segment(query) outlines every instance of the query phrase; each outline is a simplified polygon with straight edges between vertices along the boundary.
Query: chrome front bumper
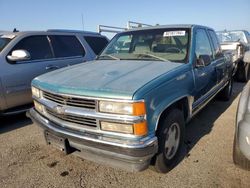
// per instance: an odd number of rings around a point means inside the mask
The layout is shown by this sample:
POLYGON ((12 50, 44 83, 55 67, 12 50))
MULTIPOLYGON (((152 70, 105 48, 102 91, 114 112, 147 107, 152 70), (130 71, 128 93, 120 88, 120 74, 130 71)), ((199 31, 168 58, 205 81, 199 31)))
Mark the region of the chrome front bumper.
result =
POLYGON ((61 126, 57 124, 42 116, 33 109, 31 109, 28 115, 33 121, 45 130, 45 132, 49 132, 50 134, 58 136, 66 139, 70 146, 76 150, 75 154, 83 158, 97 162, 107 164, 116 167, 125 169, 131 171, 140 171, 145 169, 149 166, 151 158, 155 155, 158 149, 157 137, 148 137, 137 140, 126 139, 126 140, 110 138, 103 135, 93 134, 89 132, 77 131, 68 129, 61 126))

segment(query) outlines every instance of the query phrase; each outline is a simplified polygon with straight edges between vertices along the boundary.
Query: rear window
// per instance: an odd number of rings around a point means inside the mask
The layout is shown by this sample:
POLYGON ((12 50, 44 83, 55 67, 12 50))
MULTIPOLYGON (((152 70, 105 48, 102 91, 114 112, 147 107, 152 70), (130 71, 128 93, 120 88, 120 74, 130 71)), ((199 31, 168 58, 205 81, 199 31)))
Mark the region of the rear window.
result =
POLYGON ((8 46, 6 45, 16 36, 14 35, 0 35, 0 52, 6 47, 4 46, 8 46))
POLYGON ((217 58, 220 54, 220 46, 216 33, 211 30, 209 30, 209 34, 212 40, 214 49, 214 53, 217 58))
POLYGON ((99 55, 102 51, 107 45, 108 44, 108 40, 106 38, 102 37, 84 36, 86 37, 84 37, 87 42, 92 49, 96 55, 99 55))
POLYGON ((73 36, 54 35, 50 36, 49 35, 54 52, 56 58, 65 57, 83 56, 85 55, 85 53, 84 49, 78 39, 74 36, 73 36))

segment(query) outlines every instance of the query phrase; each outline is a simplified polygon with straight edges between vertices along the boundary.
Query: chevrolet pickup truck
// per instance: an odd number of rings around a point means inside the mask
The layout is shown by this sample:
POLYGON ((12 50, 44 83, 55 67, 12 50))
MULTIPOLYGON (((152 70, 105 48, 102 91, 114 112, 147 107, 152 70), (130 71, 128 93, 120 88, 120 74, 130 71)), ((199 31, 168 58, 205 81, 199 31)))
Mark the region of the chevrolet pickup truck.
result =
POLYGON ((147 168, 150 164, 155 166, 156 171, 165 173, 172 169, 178 162, 184 141, 186 123, 196 114, 218 93, 222 99, 229 100, 232 90, 232 64, 221 51, 218 39, 213 29, 204 26, 194 25, 167 25, 133 29, 117 34, 96 60, 91 62, 54 71, 35 78, 32 82, 32 89, 34 101, 34 108, 30 110, 28 115, 32 120, 43 128, 46 142, 58 148, 68 154, 72 152, 86 159, 133 171, 141 171, 147 168))

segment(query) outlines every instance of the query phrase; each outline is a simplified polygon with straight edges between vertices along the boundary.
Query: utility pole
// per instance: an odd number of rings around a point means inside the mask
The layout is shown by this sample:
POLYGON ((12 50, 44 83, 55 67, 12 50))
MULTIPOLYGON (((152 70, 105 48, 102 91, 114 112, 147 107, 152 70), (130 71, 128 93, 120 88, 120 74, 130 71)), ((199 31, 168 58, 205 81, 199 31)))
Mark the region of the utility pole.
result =
POLYGON ((82 22, 82 26, 84 32, 84 23, 83 12, 81 15, 82 22))

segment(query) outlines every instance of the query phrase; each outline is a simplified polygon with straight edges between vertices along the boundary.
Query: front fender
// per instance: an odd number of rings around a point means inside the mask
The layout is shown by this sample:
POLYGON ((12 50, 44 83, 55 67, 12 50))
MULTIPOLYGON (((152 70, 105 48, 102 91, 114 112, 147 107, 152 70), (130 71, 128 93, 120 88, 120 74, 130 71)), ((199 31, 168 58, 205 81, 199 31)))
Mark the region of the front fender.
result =
POLYGON ((158 122, 160 117, 163 112, 164 111, 170 106, 181 99, 186 98, 188 99, 189 103, 189 109, 192 110, 192 97, 191 93, 195 87, 194 86, 193 76, 191 71, 189 71, 185 73, 175 77, 168 81, 164 82, 160 85, 152 90, 143 97, 144 98, 146 103, 147 117, 149 132, 151 134, 155 134, 155 130, 157 129, 158 122))

